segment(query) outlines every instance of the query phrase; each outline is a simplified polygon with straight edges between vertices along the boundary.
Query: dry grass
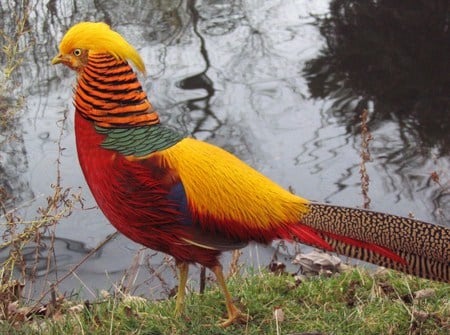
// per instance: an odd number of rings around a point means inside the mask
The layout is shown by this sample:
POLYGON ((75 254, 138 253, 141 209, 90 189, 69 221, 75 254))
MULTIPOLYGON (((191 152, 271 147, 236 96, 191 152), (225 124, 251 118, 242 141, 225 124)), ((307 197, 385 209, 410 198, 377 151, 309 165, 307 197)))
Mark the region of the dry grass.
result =
POLYGON ((14 33, 12 34, 0 29, 0 33, 1 55, 0 60, 2 60, 0 71, 0 129, 3 129, 11 125, 23 105, 23 98, 9 95, 10 92, 13 92, 15 87, 14 74, 23 62, 23 56, 26 51, 30 49, 31 45, 26 45, 22 46, 24 41, 29 33, 26 23, 27 21, 28 11, 24 8, 21 14, 16 14, 14 20, 16 24, 14 33))
MULTIPOLYGON (((11 308, 20 298, 27 278, 33 277, 37 264, 26 264, 23 253, 24 246, 35 245, 36 260, 38 259, 39 247, 44 236, 52 241, 47 262, 47 272, 50 271, 51 258, 54 257, 53 242, 54 242, 56 225, 61 219, 71 214, 76 204, 81 204, 81 192, 73 193, 70 188, 65 188, 61 185, 60 174, 60 157, 62 150, 60 142, 66 119, 64 115, 61 125, 61 130, 58 143, 59 153, 57 159, 57 167, 55 173, 55 182, 51 185, 53 193, 47 197, 46 204, 38 209, 36 217, 31 220, 24 219, 20 214, 20 208, 8 208, 7 203, 11 196, 0 185, 0 230, 1 234, 0 249, 5 249, 9 251, 9 256, 0 263, 0 319, 9 319, 11 308)), ((24 106, 24 99, 19 95, 14 74, 20 67, 23 61, 23 55, 31 48, 30 44, 24 46, 24 41, 29 40, 27 24, 28 8, 22 8, 13 19, 15 24, 13 33, 0 30, 1 54, 2 63, 0 70, 0 130, 7 135, 4 141, 15 140, 14 128, 21 111, 24 106)))

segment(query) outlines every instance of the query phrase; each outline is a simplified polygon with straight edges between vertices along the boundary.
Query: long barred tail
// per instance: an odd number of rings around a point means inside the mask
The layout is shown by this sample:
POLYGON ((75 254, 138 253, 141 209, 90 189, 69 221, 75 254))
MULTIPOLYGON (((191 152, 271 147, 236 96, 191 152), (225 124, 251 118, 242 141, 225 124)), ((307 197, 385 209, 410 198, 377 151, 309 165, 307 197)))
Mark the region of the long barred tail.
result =
POLYGON ((309 213, 302 218, 302 223, 317 230, 320 236, 333 247, 337 253, 410 274, 439 281, 450 282, 450 229, 443 227, 408 218, 360 209, 343 207, 316 203, 311 203, 309 213))

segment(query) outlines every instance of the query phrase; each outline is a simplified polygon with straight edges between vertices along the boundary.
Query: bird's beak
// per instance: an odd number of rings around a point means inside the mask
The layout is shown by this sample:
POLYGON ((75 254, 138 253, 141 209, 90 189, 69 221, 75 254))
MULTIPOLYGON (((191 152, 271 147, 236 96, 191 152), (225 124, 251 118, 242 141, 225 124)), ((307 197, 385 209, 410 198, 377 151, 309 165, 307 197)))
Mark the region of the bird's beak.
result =
POLYGON ((64 60, 64 56, 61 54, 59 54, 53 58, 51 62, 52 65, 58 64, 63 62, 64 60))

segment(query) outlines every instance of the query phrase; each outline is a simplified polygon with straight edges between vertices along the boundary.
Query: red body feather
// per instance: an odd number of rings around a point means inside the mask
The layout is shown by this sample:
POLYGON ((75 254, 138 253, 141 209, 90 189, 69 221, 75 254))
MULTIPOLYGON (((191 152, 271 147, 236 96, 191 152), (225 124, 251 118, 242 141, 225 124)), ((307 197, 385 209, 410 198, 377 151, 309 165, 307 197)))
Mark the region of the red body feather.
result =
POLYGON ((171 255, 179 261, 192 262, 197 262, 206 266, 213 266, 218 264, 218 257, 221 251, 201 248, 188 243, 184 240, 193 238, 180 223, 184 215, 173 208, 173 204, 167 198, 170 189, 177 180, 175 176, 169 176, 170 171, 160 167, 156 160, 153 164, 151 158, 141 161, 130 161, 120 154, 101 148, 104 137, 96 132, 92 123, 76 113, 75 118, 75 127, 77 150, 81 167, 95 199, 105 215, 118 231, 134 241, 155 250, 161 251, 171 255))
MULTIPOLYGON (((332 247, 320 237, 323 233, 311 227, 302 225, 300 221, 275 224, 272 228, 255 227, 250 229, 237 221, 228 221, 212 216, 197 215, 196 209, 191 206, 188 213, 177 209, 173 201, 168 196, 173 186, 180 182, 178 172, 167 167, 157 154, 141 160, 131 160, 116 152, 100 147, 106 136, 97 133, 92 123, 76 112, 75 121, 76 141, 80 164, 95 199, 109 221, 124 235, 137 242, 150 248, 170 254, 178 261, 201 264, 210 267, 218 264, 218 257, 223 250, 232 249, 234 244, 241 246, 250 241, 268 243, 275 239, 291 240, 295 238, 302 242, 319 247, 326 250, 333 251, 332 247), (211 248, 200 247, 201 237, 194 233, 200 230, 200 234, 210 237, 211 248), (182 224, 186 218, 190 219, 191 215, 200 221, 197 229, 182 224), (230 240, 228 248, 217 247, 215 240, 230 240)), ((397 262, 404 262, 399 256, 387 249, 337 234, 324 233, 328 236, 354 246, 367 248, 388 257, 397 262)))

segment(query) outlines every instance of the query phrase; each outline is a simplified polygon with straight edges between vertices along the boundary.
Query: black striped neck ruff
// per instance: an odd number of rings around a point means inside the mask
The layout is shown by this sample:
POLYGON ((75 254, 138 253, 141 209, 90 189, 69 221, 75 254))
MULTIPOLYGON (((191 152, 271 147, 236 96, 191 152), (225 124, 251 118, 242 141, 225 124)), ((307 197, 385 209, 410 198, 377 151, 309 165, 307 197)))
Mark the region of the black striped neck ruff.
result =
POLYGON ((105 128, 111 128, 130 127, 159 124, 159 116, 149 101, 131 66, 125 60, 119 60, 109 54, 103 53, 101 54, 90 54, 86 65, 78 78, 78 84, 75 91, 74 102, 77 111, 85 118, 94 121, 96 125, 105 128))

